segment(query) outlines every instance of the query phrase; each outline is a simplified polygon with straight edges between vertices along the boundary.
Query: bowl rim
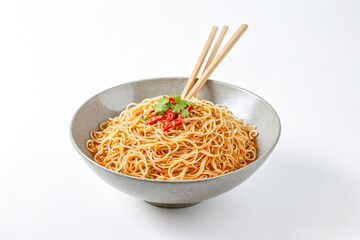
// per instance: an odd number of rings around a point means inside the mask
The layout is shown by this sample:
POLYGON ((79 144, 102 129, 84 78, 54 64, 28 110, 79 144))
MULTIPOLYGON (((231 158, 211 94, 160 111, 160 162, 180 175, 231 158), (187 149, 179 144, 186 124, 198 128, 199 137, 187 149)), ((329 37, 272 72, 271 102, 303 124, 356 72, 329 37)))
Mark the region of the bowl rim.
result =
POLYGON ((226 174, 208 178, 202 179, 180 180, 160 180, 144 178, 129 175, 114 171, 103 166, 91 159, 82 152, 75 142, 72 132, 73 125, 75 118, 80 110, 91 100, 106 92, 119 87, 129 85, 135 83, 139 83, 147 81, 161 80, 170 79, 186 79, 189 77, 160 77, 156 78, 150 78, 132 81, 117 85, 104 90, 96 94, 89 98, 79 106, 72 117, 70 122, 69 133, 71 141, 73 145, 79 154, 86 160, 95 166, 112 174, 115 174, 121 177, 125 177, 133 180, 149 182, 158 183, 181 184, 202 182, 211 181, 222 178, 226 178, 239 173, 253 167, 261 162, 260 160, 268 156, 273 151, 279 140, 281 133, 281 122, 279 117, 277 113, 273 107, 265 100, 256 94, 250 91, 240 87, 228 83, 210 79, 208 81, 218 84, 225 85, 232 88, 238 89, 247 93, 257 98, 268 106, 274 112, 279 126, 279 130, 276 139, 272 144, 269 150, 250 164, 246 165, 246 166, 226 174))

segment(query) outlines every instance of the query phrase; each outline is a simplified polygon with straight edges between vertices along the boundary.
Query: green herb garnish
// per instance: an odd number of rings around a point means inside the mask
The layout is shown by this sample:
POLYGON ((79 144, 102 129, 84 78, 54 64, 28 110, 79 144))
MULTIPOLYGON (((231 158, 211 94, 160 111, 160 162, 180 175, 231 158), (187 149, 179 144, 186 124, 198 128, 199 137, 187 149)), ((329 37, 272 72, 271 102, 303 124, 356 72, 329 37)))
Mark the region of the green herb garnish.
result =
POLYGON ((148 120, 148 116, 144 115, 139 118, 144 121, 148 120))
POLYGON ((175 95, 171 94, 169 97, 169 98, 173 98, 177 104, 178 103, 181 101, 181 96, 179 95, 175 95))
POLYGON ((182 101, 178 101, 180 102, 176 104, 173 110, 178 113, 181 113, 181 110, 185 109, 187 105, 187 101, 185 100, 180 100, 182 101))
POLYGON ((192 106, 196 106, 193 102, 185 100, 186 99, 181 99, 181 96, 177 95, 171 95, 168 97, 163 96, 165 97, 160 98, 158 103, 154 104, 154 109, 156 113, 160 115, 164 114, 167 110, 172 109, 174 112, 179 113, 184 117, 188 117, 189 116, 189 112, 187 108, 187 107, 192 106), (169 100, 171 97, 175 102, 175 104, 172 104, 169 100))
POLYGON ((181 116, 184 117, 188 117, 189 116, 189 112, 188 109, 182 109, 181 112, 181 116))
POLYGON ((168 97, 162 97, 164 98, 160 98, 159 102, 155 104, 154 105, 154 109, 156 113, 160 115, 164 114, 164 112, 165 112, 170 108, 170 104, 169 99, 168 97))

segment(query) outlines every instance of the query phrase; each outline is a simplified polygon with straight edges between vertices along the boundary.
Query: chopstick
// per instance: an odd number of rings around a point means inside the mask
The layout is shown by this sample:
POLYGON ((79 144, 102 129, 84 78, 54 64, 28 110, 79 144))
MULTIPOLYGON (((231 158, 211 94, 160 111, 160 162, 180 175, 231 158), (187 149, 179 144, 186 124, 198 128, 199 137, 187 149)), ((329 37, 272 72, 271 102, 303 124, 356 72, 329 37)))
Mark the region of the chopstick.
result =
MULTIPOLYGON (((207 63, 206 63, 202 73, 204 73, 208 67, 215 57, 218 50, 226 34, 229 27, 225 25, 224 25, 217 39, 209 56, 207 63)), ((198 92, 195 96, 196 98, 200 98, 198 92)))
POLYGON ((226 26, 223 26, 221 31, 217 39, 209 56, 207 63, 206 63, 204 68, 203 73, 205 72, 207 68, 213 60, 214 59, 219 48, 227 32, 229 27, 225 25, 226 26))
POLYGON ((185 98, 189 99, 194 96, 196 95, 206 82, 207 81, 209 77, 217 67, 232 48, 240 38, 247 29, 248 25, 244 24, 243 23, 231 38, 220 52, 216 57, 205 70, 199 79, 196 83, 191 89, 185 97, 185 98))
POLYGON ((195 82, 197 76, 203 63, 208 52, 216 34, 218 27, 214 26, 211 31, 206 43, 203 49, 190 77, 187 82, 185 87, 181 95, 182 99, 183 98, 188 94, 190 90, 193 86, 195 82))

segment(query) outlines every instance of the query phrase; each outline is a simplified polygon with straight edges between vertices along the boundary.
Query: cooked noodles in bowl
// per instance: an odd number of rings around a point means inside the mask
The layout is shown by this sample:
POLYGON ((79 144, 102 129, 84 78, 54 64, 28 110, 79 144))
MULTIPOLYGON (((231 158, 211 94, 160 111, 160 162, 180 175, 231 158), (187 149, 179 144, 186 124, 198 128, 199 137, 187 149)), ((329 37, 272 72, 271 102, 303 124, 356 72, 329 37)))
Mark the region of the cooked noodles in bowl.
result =
POLYGON ((142 178, 147 178, 161 180, 184 180, 210 178, 228 173, 241 168, 256 160, 257 156, 257 147, 256 138, 258 134, 255 126, 248 125, 233 115, 224 105, 217 105, 209 101, 193 98, 189 101, 175 95, 147 98, 138 104, 132 102, 118 116, 100 124, 100 130, 90 132, 91 139, 87 141, 86 147, 93 155, 95 161, 105 167, 117 172, 142 178))

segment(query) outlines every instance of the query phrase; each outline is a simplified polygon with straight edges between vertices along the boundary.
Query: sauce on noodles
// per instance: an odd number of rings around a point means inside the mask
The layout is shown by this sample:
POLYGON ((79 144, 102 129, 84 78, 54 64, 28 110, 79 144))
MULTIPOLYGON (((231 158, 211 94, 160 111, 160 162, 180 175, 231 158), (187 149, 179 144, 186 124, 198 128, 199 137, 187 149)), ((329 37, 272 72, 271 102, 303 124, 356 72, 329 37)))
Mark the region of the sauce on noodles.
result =
POLYGON ((117 172, 143 178, 163 180, 184 180, 208 178, 222 175, 241 168, 256 160, 257 153, 256 137, 258 133, 255 126, 245 124, 242 120, 237 118, 223 105, 216 105, 209 101, 192 98, 190 102, 195 104, 196 109, 190 108, 189 114, 181 120, 179 124, 164 131, 164 120, 150 123, 148 118, 159 115, 154 111, 154 107, 163 96, 146 99, 139 104, 133 103, 129 104, 123 112, 117 117, 109 119, 100 125, 100 130, 90 132, 91 139, 87 141, 86 147, 93 155, 95 161, 105 167, 117 172))

